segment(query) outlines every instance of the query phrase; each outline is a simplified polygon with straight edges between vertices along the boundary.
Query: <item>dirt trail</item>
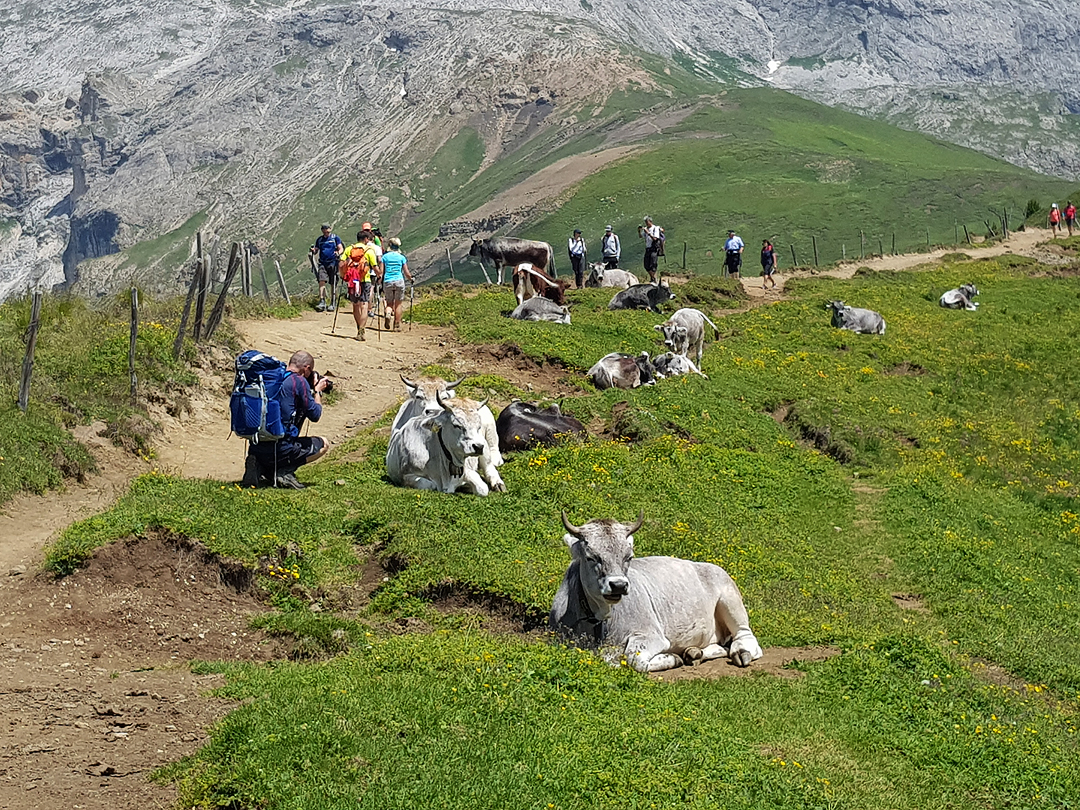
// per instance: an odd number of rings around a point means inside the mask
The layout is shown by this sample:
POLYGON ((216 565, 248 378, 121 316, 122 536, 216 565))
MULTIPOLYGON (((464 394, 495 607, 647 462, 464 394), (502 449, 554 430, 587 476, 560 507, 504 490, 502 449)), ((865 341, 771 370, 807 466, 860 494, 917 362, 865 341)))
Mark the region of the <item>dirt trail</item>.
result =
MULTIPOLYGON (((835 267, 816 271, 799 271, 793 274, 785 272, 782 263, 779 271, 774 276, 778 286, 763 291, 760 277, 742 277, 741 284, 753 299, 774 299, 783 293, 786 281, 791 278, 819 276, 847 279, 852 278, 860 267, 867 267, 873 270, 901 270, 938 262, 945 255, 951 253, 963 253, 977 260, 1010 253, 1034 257, 1049 263, 1060 261, 1060 255, 1040 248, 1040 244, 1049 240, 1052 236, 1048 230, 1033 228, 1020 232, 1014 232, 1006 240, 983 247, 977 246, 967 246, 940 248, 931 252, 923 253, 879 256, 842 263, 835 267)), ((749 244, 745 251, 744 267, 756 274, 758 270, 756 262, 756 246, 749 244)))

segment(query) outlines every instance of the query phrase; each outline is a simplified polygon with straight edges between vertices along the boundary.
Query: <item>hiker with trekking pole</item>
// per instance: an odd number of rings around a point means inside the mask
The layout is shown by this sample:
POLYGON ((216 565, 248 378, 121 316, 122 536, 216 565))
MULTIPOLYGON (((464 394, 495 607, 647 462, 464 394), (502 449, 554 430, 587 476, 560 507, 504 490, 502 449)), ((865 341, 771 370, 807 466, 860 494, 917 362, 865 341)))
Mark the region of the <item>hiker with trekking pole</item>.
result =
POLYGON ((388 246, 380 260, 380 276, 387 309, 384 314, 383 327, 388 331, 400 331, 404 296, 405 280, 413 281, 413 277, 408 267, 406 257, 400 250, 402 241, 396 237, 388 239, 388 246))
POLYGON ((340 238, 332 233, 330 224, 322 224, 321 233, 309 250, 309 260, 319 286, 319 302, 316 307, 317 311, 336 311, 337 280, 339 272, 339 262, 345 248, 344 244, 340 238), (326 286, 329 281, 331 288, 331 302, 327 304, 326 286), (316 268, 316 257, 319 261, 316 268))

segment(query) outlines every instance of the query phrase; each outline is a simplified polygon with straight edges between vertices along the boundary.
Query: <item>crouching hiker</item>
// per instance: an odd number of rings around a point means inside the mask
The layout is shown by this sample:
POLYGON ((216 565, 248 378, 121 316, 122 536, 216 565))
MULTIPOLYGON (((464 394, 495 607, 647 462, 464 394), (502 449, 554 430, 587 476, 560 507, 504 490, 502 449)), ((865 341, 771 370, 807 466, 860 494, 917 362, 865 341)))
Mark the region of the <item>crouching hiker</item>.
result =
POLYGON ((316 461, 326 453, 331 444, 323 437, 300 436, 305 421, 318 422, 322 414, 321 394, 332 384, 330 380, 315 373, 313 356, 307 351, 297 351, 286 364, 259 352, 246 352, 237 359, 237 381, 231 402, 234 432, 250 440, 242 486, 273 486, 297 489, 306 488, 294 476, 300 466, 316 461), (247 376, 258 381, 241 385, 242 363, 266 364, 271 361, 276 366, 247 376), (253 422, 253 430, 238 429, 238 422, 253 422))

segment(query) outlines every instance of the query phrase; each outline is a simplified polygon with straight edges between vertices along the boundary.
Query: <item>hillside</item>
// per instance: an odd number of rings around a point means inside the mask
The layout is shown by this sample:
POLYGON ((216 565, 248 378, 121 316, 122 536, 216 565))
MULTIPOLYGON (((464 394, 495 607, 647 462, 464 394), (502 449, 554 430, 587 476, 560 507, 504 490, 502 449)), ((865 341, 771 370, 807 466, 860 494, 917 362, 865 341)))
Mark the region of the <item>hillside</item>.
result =
POLYGON ((727 86, 768 84, 966 143, 1045 172, 1076 177, 1075 91, 1077 10, 974 0, 960 4, 918 4, 690 3, 678 19, 637 0, 548 3, 541 15, 525 0, 351 6, 306 2, 112 4, 51 0, 43 5, 15 2, 0 12, 0 298, 36 283, 73 285, 85 295, 98 295, 134 278, 164 289, 182 283, 195 229, 212 234, 219 267, 228 241, 243 238, 292 271, 319 220, 330 218, 348 232, 356 220, 373 218, 394 231, 416 219, 415 233, 433 233, 435 207, 449 220, 462 216, 556 158, 603 143, 612 127, 642 125, 623 142, 647 141, 649 113, 659 104, 688 105, 727 86), (436 204, 468 185, 457 209, 436 204))

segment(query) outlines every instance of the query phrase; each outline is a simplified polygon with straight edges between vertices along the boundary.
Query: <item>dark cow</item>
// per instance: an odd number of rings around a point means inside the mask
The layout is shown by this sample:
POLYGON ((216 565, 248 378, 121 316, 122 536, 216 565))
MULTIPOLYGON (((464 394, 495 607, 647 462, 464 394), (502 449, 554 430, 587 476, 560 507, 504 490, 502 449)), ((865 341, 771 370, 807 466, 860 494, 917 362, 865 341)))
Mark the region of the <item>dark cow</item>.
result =
POLYGON ((630 389, 655 383, 656 373, 648 352, 643 352, 637 356, 619 353, 610 353, 599 360, 587 373, 597 388, 602 390, 610 388, 630 389))
POLYGON ((505 452, 520 451, 539 446, 550 446, 556 444, 561 436, 584 435, 585 429, 581 422, 573 417, 562 414, 558 404, 553 404, 541 410, 536 403, 513 401, 503 409, 496 422, 500 451, 505 452))
POLYGON ((649 310, 661 315, 660 305, 675 298, 666 284, 655 284, 648 283, 634 285, 617 293, 609 304, 608 310, 629 310, 634 309, 649 310))
POLYGON ((474 238, 469 255, 481 261, 489 261, 493 263, 500 283, 502 282, 502 273, 504 266, 516 267, 523 263, 528 263, 543 273, 550 267, 553 274, 555 273, 554 260, 554 253, 549 243, 510 237, 497 236, 482 240, 474 238))

